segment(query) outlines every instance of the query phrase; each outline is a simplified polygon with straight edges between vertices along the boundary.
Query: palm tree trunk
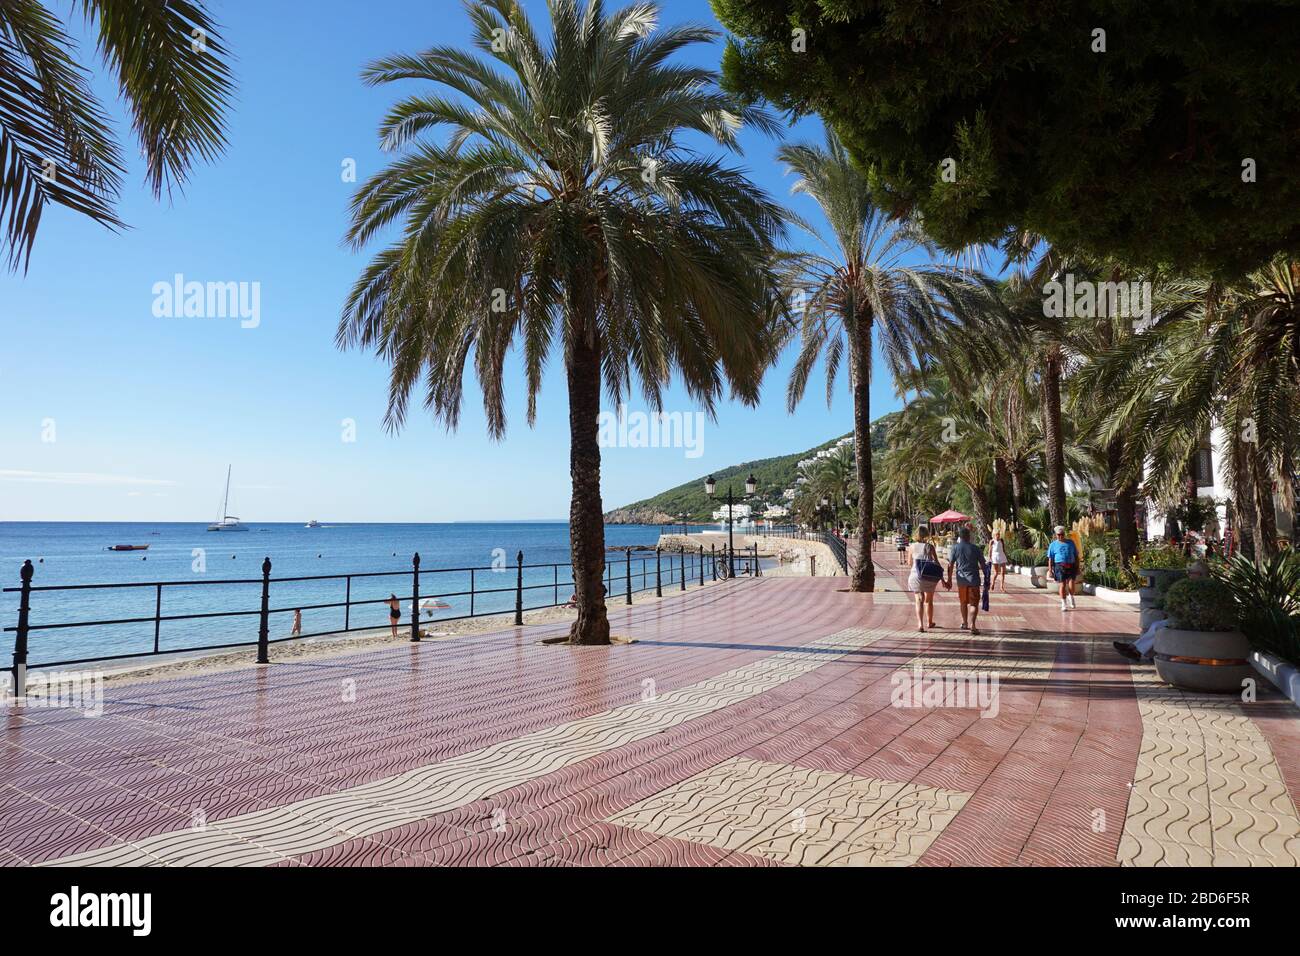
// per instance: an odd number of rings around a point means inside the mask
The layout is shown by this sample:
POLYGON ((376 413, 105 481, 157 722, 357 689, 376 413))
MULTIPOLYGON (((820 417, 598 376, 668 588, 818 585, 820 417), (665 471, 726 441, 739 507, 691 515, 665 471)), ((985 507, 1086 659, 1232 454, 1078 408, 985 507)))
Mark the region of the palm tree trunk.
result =
POLYGON ((855 338, 851 345, 851 354, 853 379, 855 460, 860 519, 858 530, 858 559, 852 570, 851 591, 873 593, 875 581, 870 529, 874 498, 874 485, 872 469, 870 409, 870 379, 872 355, 872 318, 869 312, 857 316, 855 338))
POLYGON ((568 355, 567 370, 571 438, 570 461, 572 488, 570 519, 571 557, 577 617, 570 630, 569 642, 573 644, 598 645, 610 643, 603 582, 605 546, 600 478, 599 418, 601 389, 601 368, 600 341, 586 342, 579 334, 568 355))
POLYGON ((1042 375, 1042 420, 1045 448, 1045 466, 1048 489, 1049 509, 1053 525, 1066 525, 1067 507, 1064 476, 1064 455, 1061 413, 1061 362, 1059 354, 1054 349, 1046 354, 1042 375))
POLYGON ((1273 471, 1273 477, 1278 489, 1277 497, 1278 505, 1277 509, 1280 520, 1278 527, 1279 536, 1288 538, 1292 543, 1292 547, 1296 547, 1296 530, 1295 526, 1296 500, 1293 483, 1290 477, 1295 471, 1289 456, 1273 471))
POLYGON ((978 540, 989 540, 988 530, 991 524, 988 494, 982 483, 967 482, 967 486, 971 494, 976 528, 972 537, 978 540))
POLYGON ((1134 483, 1122 481, 1124 443, 1121 437, 1117 436, 1109 442, 1106 450, 1108 471, 1108 482, 1115 495, 1121 564, 1128 568, 1136 557, 1138 550, 1138 537, 1136 523, 1136 487, 1134 483))
POLYGON ((1011 466, 1011 487, 1012 523, 1016 531, 1019 548, 1028 549, 1032 543, 1026 530, 1022 525, 1020 519, 1020 511, 1024 497, 1024 489, 1025 467, 1022 461, 1012 461, 1011 466))
POLYGON ((1255 555, 1257 563, 1261 564, 1278 554, 1276 516, 1273 492, 1272 472, 1256 444, 1249 453, 1251 474, 1254 497, 1254 527, 1255 555))
POLYGON ((1006 458, 1000 456, 995 458, 994 485, 995 496, 994 503, 994 515, 1010 522, 1011 518, 1009 509, 1011 505, 1010 474, 1008 463, 1006 458))
POLYGON ((1256 526, 1253 485, 1248 457, 1247 446, 1234 436, 1240 434, 1240 429, 1236 428, 1233 433, 1231 462, 1233 481, 1234 506, 1233 511, 1234 529, 1239 542, 1238 546, 1241 554, 1252 560, 1256 560, 1255 533, 1256 526))

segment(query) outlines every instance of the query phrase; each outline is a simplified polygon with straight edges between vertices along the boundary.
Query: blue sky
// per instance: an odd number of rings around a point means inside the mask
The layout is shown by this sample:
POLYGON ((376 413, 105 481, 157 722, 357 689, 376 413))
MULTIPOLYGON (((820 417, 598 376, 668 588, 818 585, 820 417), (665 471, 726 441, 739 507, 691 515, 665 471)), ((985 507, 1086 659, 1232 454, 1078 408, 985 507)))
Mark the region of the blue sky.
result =
MULTIPOLYGON (((55 206, 47 209, 28 274, 0 273, 0 520, 210 520, 217 512, 227 464, 234 465, 232 510, 247 520, 424 521, 560 518, 568 514, 567 413, 561 362, 551 363, 533 430, 525 425, 522 378, 515 375, 508 435, 499 444, 487 438, 477 388, 468 386, 460 428, 452 434, 419 413, 395 436, 382 431, 388 372, 374 355, 336 350, 333 339, 341 303, 367 258, 341 246, 353 184, 341 181, 342 163, 352 157, 362 181, 385 162, 374 131, 388 106, 416 85, 366 89, 357 74, 371 58, 439 43, 468 44, 468 20, 451 0, 323 0, 311 6, 210 0, 235 62, 239 91, 230 113, 229 148, 214 164, 197 167, 183 193, 154 202, 112 87, 100 75, 96 86, 115 112, 131 168, 119 209, 130 230, 118 235, 55 206), (155 318, 153 286, 180 273, 188 280, 260 283, 261 322, 244 329, 236 319, 155 318), (344 419, 356 422, 356 441, 342 441, 344 419)), ((606 507, 615 507, 732 463, 803 449, 852 428, 846 382, 829 411, 817 381, 794 416, 786 413, 784 395, 792 354, 769 372, 759 409, 725 403, 704 430, 701 456, 688 459, 682 449, 610 448, 604 452, 602 483, 606 507)), ((821 222, 809 200, 791 196, 771 139, 748 133, 739 163, 757 183, 814 222, 821 222)), ((715 20, 706 0, 664 0, 663 23, 715 20)), ((887 374, 877 362, 873 386, 873 418, 899 406, 887 374)), ((679 387, 666 395, 665 410, 690 412, 694 407, 679 387)), ((821 139, 820 125, 811 119, 788 132, 791 139, 821 139)), ((721 49, 699 47, 690 58, 716 65, 721 49)), ((525 0, 534 18, 545 15, 544 0, 525 0)))

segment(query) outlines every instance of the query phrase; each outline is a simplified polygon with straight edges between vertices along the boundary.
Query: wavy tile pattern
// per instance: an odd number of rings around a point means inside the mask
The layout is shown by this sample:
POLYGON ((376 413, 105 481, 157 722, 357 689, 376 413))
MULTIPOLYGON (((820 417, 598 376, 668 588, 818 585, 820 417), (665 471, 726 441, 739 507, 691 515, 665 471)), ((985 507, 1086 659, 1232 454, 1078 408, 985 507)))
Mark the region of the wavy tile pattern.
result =
POLYGON ((613 815, 607 822, 792 865, 813 866, 906 866, 915 863, 971 796, 967 793, 742 758, 727 761, 613 815))
POLYGON ((1300 819, 1268 741, 1234 698, 1185 692, 1159 682, 1152 672, 1133 670, 1143 726, 1143 740, 1118 855, 1122 866, 1300 866, 1300 819))
POLYGON ((263 866, 354 839, 407 825, 463 806, 745 700, 804 675, 892 633, 886 629, 848 628, 815 640, 796 650, 784 651, 662 695, 653 700, 614 708, 366 784, 281 806, 221 819, 202 828, 167 832, 122 845, 63 857, 45 864, 58 866, 163 865, 263 866))

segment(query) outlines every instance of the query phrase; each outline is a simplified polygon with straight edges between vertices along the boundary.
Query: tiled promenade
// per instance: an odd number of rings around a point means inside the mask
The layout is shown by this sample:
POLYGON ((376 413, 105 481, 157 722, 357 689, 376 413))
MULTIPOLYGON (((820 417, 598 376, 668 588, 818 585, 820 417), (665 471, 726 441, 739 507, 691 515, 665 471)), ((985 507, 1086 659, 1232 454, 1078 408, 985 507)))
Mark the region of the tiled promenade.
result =
MULTIPOLYGON (((1297 865, 1300 861, 1300 711, 1274 694, 1253 702, 1179 694, 1114 654, 1110 640, 1133 635, 1135 611, 1084 597, 1065 615, 1045 593, 1015 582, 982 618, 979 638, 960 631, 954 594, 938 593, 938 631, 918 635, 906 594, 846 594, 843 578, 738 580, 633 609, 610 604, 614 632, 637 639, 634 645, 581 649, 539 645, 564 626, 542 626, 108 690, 102 718, 49 709, 9 710, 0 755, 0 863, 113 865, 1140 865, 1297 865), (994 706, 894 706, 896 674, 957 672, 999 680, 994 706)), ((896 590, 890 553, 879 553, 881 585, 896 590)))

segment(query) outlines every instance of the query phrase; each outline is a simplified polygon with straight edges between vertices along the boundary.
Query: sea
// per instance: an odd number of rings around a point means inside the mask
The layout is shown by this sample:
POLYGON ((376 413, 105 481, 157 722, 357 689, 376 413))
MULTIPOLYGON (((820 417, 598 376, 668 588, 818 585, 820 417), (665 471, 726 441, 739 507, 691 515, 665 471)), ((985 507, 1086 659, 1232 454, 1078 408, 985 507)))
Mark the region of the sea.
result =
MULTIPOLYGON (((388 607, 380 602, 394 594, 403 600, 403 626, 409 628, 413 554, 420 553, 420 617, 435 633, 438 620, 514 610, 517 554, 523 551, 525 609, 566 602, 572 593, 567 521, 414 524, 325 523, 312 529, 300 523, 249 524, 246 532, 209 532, 205 523, 0 522, 0 587, 19 587, 21 563, 30 559, 35 569, 30 605, 29 666, 110 658, 257 641, 263 559, 271 560, 269 638, 275 640, 290 637, 295 609, 301 611, 303 636, 388 624, 388 607), (113 551, 114 545, 149 545, 146 551, 113 551), (38 588, 68 585, 77 589, 44 591, 38 588), (320 607, 350 600, 361 606, 320 607)), ((656 546, 661 530, 659 525, 607 525, 606 546, 656 546)), ((0 659, 0 666, 10 665, 20 596, 10 591, 0 598, 0 659)), ((633 590, 654 586, 654 555, 632 552, 633 590)), ((612 596, 624 594, 628 569, 623 554, 611 554, 607 580, 612 596)))

